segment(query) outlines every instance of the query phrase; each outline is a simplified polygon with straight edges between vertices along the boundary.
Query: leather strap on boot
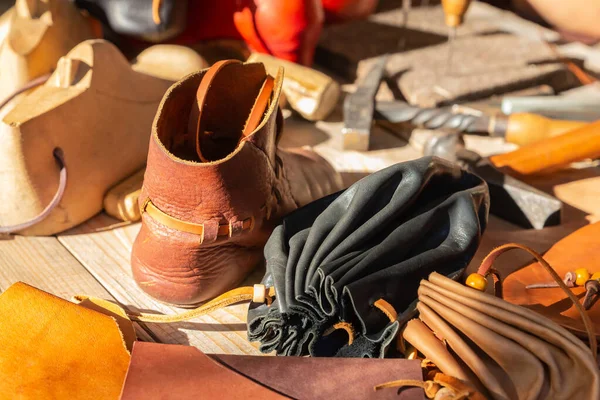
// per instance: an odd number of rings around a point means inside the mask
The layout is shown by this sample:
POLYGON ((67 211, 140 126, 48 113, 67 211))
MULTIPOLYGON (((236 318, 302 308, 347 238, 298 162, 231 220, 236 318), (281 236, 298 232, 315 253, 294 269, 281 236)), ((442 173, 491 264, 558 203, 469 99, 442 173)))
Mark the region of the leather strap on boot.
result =
MULTIPOLYGON (((199 224, 185 221, 169 215, 155 206, 148 197, 140 209, 141 214, 147 213, 152 219, 169 228, 176 230, 193 234, 200 236, 199 240, 200 244, 204 243, 205 237, 209 237, 208 232, 214 230, 213 226, 209 227, 205 224, 199 224)), ((231 222, 228 224, 220 224, 216 226, 216 232, 211 232, 214 240, 221 238, 230 238, 238 234, 246 231, 250 232, 253 230, 255 221, 253 217, 240 221, 231 222)))
POLYGON ((53 153, 53 155, 59 167, 59 183, 57 191, 51 201, 42 212, 30 220, 16 225, 0 227, 0 234, 9 234, 29 228, 37 224, 49 216, 52 211, 60 204, 66 188, 67 182, 67 170, 64 159, 64 155, 62 149, 56 148, 53 153))

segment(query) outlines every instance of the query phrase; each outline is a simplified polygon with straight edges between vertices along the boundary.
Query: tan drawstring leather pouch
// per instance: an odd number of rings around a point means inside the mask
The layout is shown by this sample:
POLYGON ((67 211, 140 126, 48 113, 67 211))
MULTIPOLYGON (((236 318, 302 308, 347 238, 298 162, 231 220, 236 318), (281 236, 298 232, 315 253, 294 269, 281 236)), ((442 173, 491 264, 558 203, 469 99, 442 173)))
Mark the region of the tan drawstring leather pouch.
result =
MULTIPOLYGON (((471 384, 488 398, 500 400, 567 399, 595 400, 600 398, 600 373, 596 360, 596 340, 591 322, 575 296, 565 287, 571 299, 580 311, 589 335, 591 351, 582 341, 549 319, 529 309, 512 304, 496 296, 482 292, 447 278, 437 273, 432 273, 427 280, 421 281, 418 293, 418 302, 419 319, 409 321, 402 335, 403 339, 434 363, 444 373, 471 384)), ((492 270, 491 265, 497 256, 510 249, 520 248, 531 253, 552 276, 562 283, 556 274, 541 256, 525 246, 511 244, 500 247, 491 252, 482 263, 479 273, 485 275, 492 270)))
POLYGON ((0 297, 0 399, 118 399, 126 374, 135 337, 134 327, 120 307, 104 300, 78 297, 79 304, 75 304, 20 282, 9 287, 0 297))

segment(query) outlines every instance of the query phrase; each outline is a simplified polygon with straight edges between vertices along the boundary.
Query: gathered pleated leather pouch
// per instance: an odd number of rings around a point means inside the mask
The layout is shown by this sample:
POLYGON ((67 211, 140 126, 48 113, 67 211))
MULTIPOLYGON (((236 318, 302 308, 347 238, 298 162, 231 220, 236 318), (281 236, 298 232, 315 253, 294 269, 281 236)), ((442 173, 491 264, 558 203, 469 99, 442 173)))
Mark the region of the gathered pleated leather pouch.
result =
MULTIPOLYGON (((417 306, 419 318, 408 323, 403 333, 404 339, 437 365, 442 372, 470 383, 489 398, 501 400, 508 399, 528 400, 541 399, 575 399, 590 400, 600 398, 600 372, 595 359, 596 345, 591 322, 579 304, 590 338, 592 351, 579 339, 551 320, 529 309, 509 303, 499 297, 470 288, 436 273, 432 273, 427 280, 421 282, 418 292, 419 302, 417 306)), ((484 261, 480 270, 488 270, 496 257, 504 251, 514 248, 529 250, 542 264, 548 265, 538 254, 522 245, 503 245, 491 253, 484 261)), ((576 299, 571 292, 569 296, 577 304, 576 299)))
POLYGON ((78 305, 19 282, 9 287, 0 297, 0 399, 118 399, 130 359, 130 353, 135 337, 133 326, 120 307, 103 300, 83 297, 78 299, 78 305))
POLYGON ((275 290, 275 300, 270 304, 251 303, 248 316, 248 335, 250 340, 261 342, 261 351, 287 355, 382 357, 399 330, 398 315, 404 313, 416 299, 419 281, 435 270, 444 275, 451 275, 466 267, 476 250, 487 221, 489 201, 486 184, 478 177, 438 158, 425 157, 414 161, 397 164, 364 178, 346 190, 314 202, 288 215, 272 234, 265 248, 266 271, 262 284, 275 290))

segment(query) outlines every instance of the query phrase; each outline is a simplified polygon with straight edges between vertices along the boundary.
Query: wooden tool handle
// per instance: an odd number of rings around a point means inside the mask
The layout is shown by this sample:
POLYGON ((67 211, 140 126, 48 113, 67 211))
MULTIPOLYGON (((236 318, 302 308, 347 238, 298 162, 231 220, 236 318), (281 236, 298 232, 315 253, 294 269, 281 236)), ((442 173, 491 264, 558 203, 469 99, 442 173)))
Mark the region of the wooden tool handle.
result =
POLYGON ((268 55, 259 53, 254 53, 248 58, 247 62, 258 62, 263 63, 268 73, 274 76, 279 67, 284 67, 284 72, 283 91, 290 106, 305 118, 314 121, 325 119, 332 112, 336 105, 341 92, 339 84, 333 79, 327 75, 314 69, 268 55))
POLYGON ((522 146, 565 133, 588 124, 587 122, 562 120, 554 120, 536 114, 528 113, 517 113, 509 116, 505 137, 506 141, 522 146))
POLYGON ((590 158, 600 158, 600 121, 596 121, 561 135, 542 141, 524 146, 513 152, 490 157, 490 161, 498 168, 507 167, 520 174, 525 175, 550 172, 574 162, 590 158))
POLYGON ((463 18, 470 4, 471 0, 442 0, 442 4, 445 16, 445 22, 448 27, 453 28, 460 26, 463 22, 463 18))

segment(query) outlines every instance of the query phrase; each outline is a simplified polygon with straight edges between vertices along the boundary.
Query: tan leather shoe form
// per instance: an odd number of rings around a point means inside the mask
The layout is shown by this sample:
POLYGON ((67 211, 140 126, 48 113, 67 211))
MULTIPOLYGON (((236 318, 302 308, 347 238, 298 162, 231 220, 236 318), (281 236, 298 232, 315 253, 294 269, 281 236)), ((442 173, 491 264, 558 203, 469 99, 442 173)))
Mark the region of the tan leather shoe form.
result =
POLYGON ((0 101, 4 100, 11 94, 22 87, 33 79, 49 73, 54 69, 60 57, 65 55, 75 46, 81 42, 95 37, 100 33, 94 30, 94 24, 92 20, 82 14, 71 1, 61 0, 17 0, 14 6, 3 15, 1 29, 3 37, 0 49, 0 101))
POLYGON ((341 178, 325 160, 311 151, 303 150, 286 151, 276 148, 283 121, 277 107, 284 73, 281 69, 275 78, 267 75, 263 64, 243 64, 237 61, 223 61, 206 70, 191 75, 172 86, 163 99, 154 122, 145 177, 140 202, 142 213, 142 228, 133 246, 132 263, 134 277, 141 288, 158 300, 182 306, 193 305, 206 300, 238 285, 262 259, 263 247, 271 232, 282 216, 311 201, 341 189, 341 178))
MULTIPOLYGON (((30 235, 49 235, 71 228, 101 211, 104 194, 108 188, 143 167, 146 160, 151 125, 160 100, 172 81, 133 71, 127 60, 114 45, 102 40, 92 40, 81 43, 59 61, 55 71, 46 83, 20 99, 0 123, 0 231, 10 225, 26 223, 23 228, 11 230, 30 235), (66 169, 62 168, 54 153, 56 149, 61 149, 66 169), (26 227, 29 221, 37 222, 31 227, 26 227), (41 214, 46 218, 37 220, 41 214)), ((203 61, 198 56, 197 63, 190 63, 190 70, 197 70, 203 61)))

